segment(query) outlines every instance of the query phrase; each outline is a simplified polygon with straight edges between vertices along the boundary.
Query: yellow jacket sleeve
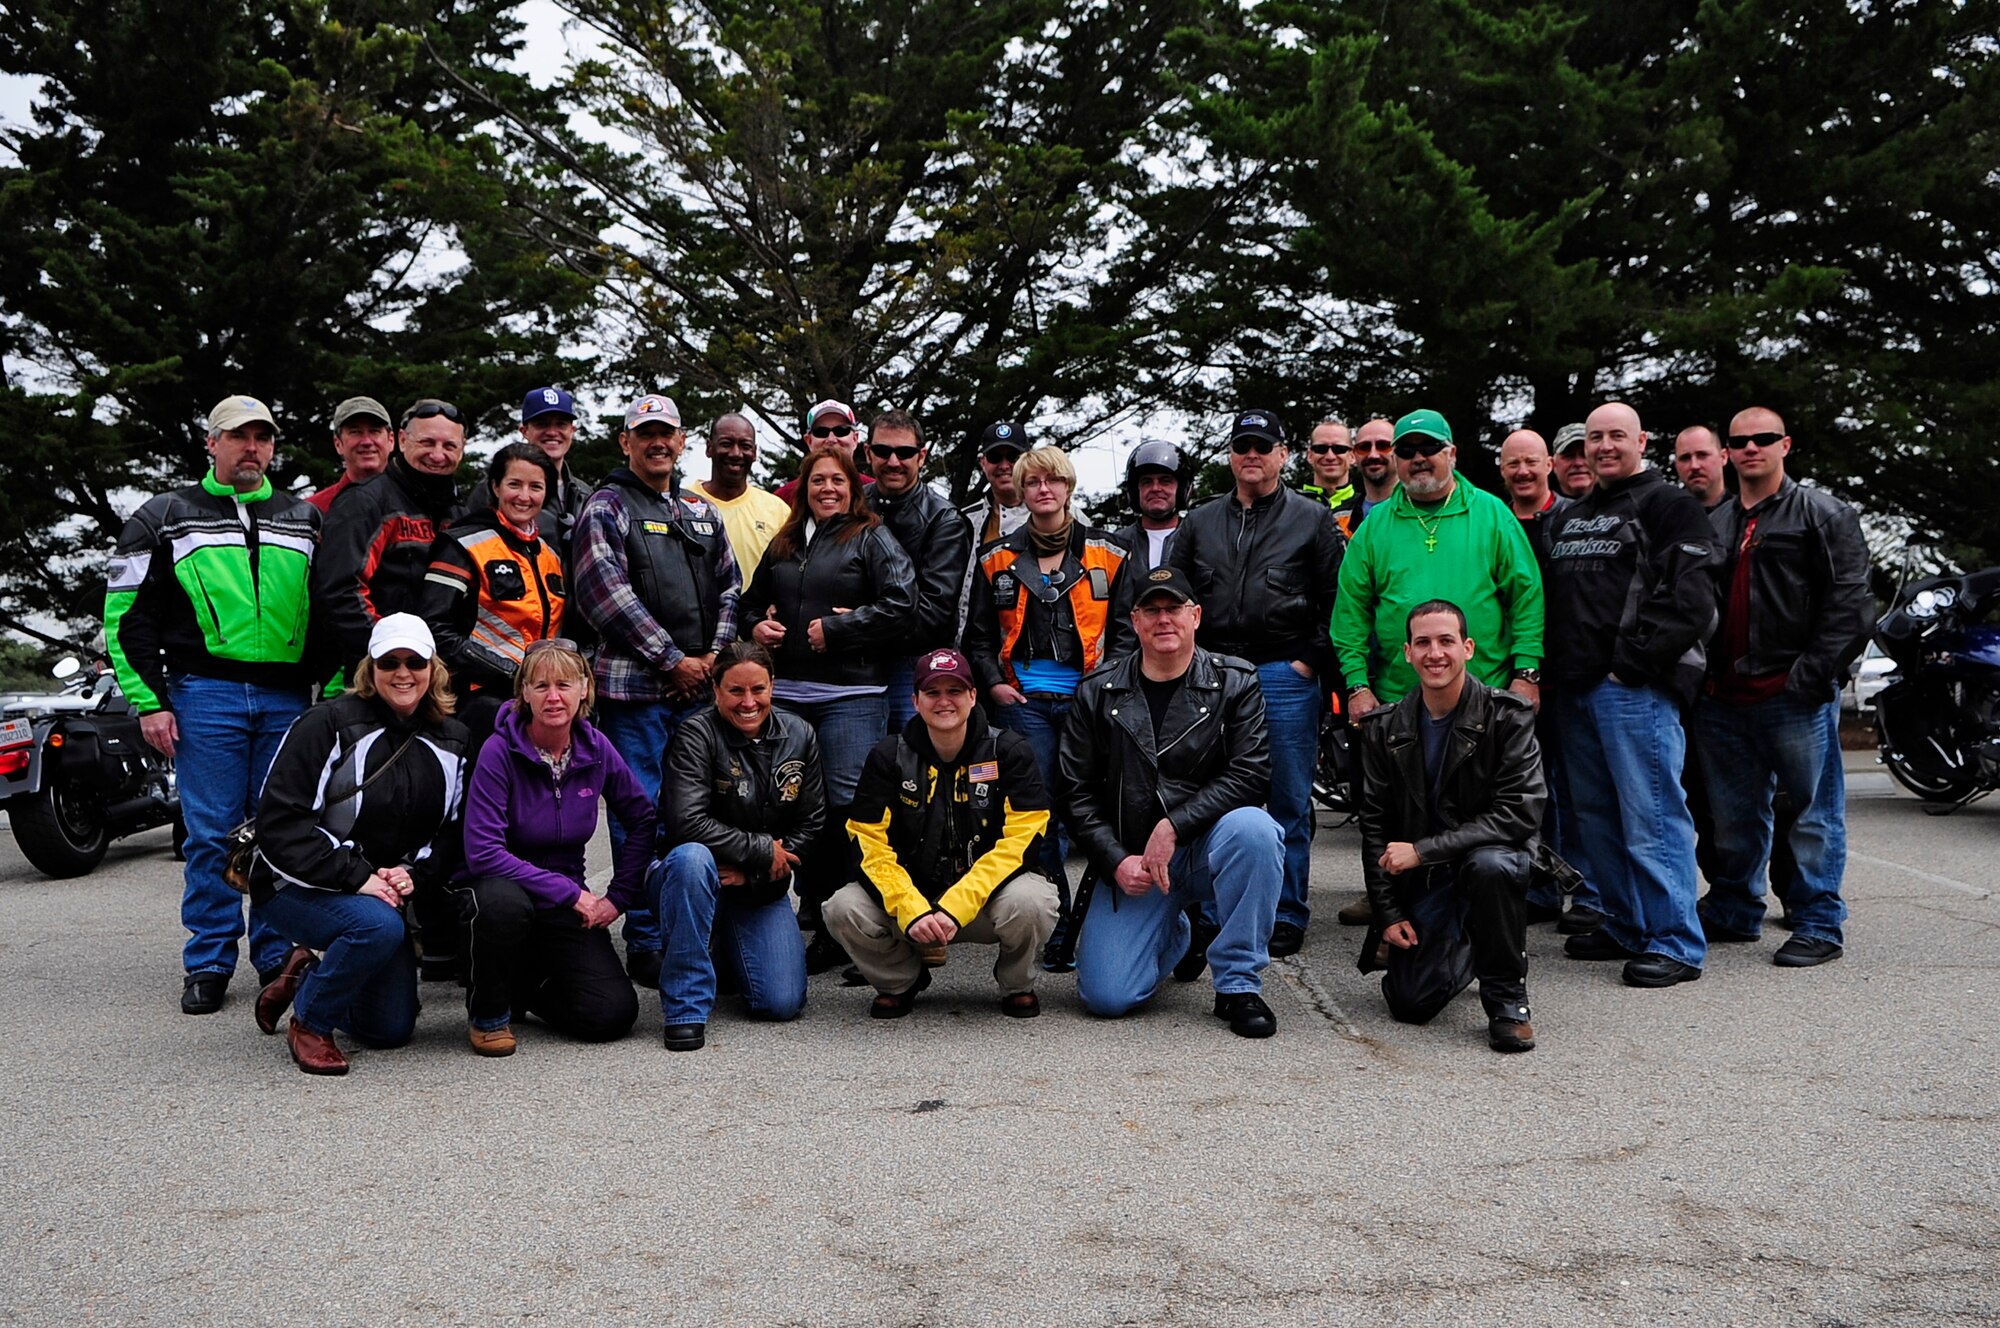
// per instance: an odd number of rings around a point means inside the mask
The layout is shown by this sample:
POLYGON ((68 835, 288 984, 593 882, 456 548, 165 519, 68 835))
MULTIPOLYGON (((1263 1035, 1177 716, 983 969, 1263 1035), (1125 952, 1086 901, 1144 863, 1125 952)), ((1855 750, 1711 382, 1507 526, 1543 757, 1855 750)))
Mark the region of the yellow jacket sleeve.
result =
POLYGON ((1020 810, 1008 799, 1001 836, 991 849, 974 862, 966 874, 939 898, 938 905, 962 927, 976 918, 993 892, 1005 881, 1023 868, 1027 851, 1037 837, 1047 829, 1050 814, 1047 809, 1020 810))

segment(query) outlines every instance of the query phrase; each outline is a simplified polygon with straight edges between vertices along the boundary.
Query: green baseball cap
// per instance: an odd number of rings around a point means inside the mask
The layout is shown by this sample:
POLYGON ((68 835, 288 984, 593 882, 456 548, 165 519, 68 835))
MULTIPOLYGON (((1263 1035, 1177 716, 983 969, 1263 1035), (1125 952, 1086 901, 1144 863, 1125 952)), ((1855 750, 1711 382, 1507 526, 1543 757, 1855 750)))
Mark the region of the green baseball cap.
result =
POLYGON ((1407 435, 1422 435, 1431 437, 1449 444, 1453 442, 1450 427, 1441 414, 1433 410, 1419 409, 1406 415, 1395 423, 1393 441, 1400 442, 1407 435))

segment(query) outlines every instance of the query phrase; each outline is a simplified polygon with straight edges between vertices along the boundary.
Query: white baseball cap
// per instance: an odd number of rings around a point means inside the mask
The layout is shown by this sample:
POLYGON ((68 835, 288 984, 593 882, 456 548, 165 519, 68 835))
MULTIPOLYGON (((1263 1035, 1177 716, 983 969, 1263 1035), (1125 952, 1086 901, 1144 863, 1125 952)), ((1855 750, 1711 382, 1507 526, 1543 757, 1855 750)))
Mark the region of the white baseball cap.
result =
POLYGON ((389 652, 399 648, 411 650, 427 661, 434 659, 436 648, 432 633, 423 619, 412 613, 401 612, 385 616, 376 622, 371 632, 368 644, 368 656, 372 659, 379 659, 389 652))

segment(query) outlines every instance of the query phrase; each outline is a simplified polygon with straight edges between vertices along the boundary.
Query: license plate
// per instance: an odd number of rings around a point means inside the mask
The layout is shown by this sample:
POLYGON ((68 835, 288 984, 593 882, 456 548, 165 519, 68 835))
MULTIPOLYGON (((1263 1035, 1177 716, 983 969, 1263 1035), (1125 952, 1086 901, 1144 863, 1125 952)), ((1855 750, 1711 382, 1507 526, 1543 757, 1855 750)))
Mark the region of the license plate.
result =
POLYGON ((27 742, 31 739, 33 726, 31 720, 23 718, 0 721, 0 748, 27 742))

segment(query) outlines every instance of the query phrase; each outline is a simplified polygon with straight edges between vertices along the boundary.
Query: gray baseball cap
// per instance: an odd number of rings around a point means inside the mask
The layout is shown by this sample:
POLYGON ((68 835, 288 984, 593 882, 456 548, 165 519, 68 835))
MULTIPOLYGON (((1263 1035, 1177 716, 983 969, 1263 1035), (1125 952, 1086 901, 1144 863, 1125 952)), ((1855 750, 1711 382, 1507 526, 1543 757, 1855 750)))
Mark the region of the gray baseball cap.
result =
POLYGON ((371 417, 389 426, 393 418, 388 410, 375 399, 364 396, 346 398, 335 408, 332 418, 332 430, 337 433, 348 422, 358 417, 371 417))

